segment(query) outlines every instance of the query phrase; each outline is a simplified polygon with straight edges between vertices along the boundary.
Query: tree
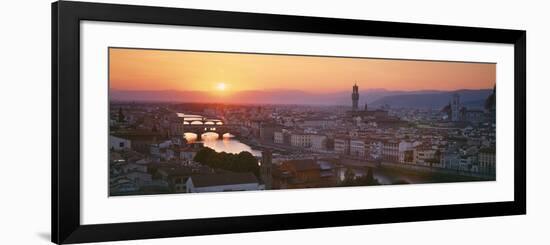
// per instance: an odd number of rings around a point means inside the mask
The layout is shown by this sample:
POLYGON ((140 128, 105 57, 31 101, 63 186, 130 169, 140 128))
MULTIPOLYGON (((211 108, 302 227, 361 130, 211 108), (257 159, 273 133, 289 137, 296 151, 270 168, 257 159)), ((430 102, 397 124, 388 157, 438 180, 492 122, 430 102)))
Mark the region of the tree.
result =
POLYGON ((122 111, 122 108, 119 108, 118 112, 118 116, 117 121, 119 122, 123 122, 125 121, 125 117, 122 111))
POLYGON ((204 147, 198 151, 194 158, 194 161, 205 164, 207 162, 211 159, 216 152, 212 149, 207 147, 204 147))
POLYGON ((194 158, 194 162, 195 161, 212 168, 227 170, 234 172, 250 172, 259 177, 259 169, 258 160, 249 152, 244 151, 237 154, 228 153, 224 152, 217 153, 212 148, 205 147, 198 151, 194 158))
POLYGON ((353 170, 348 168, 347 170, 346 168, 346 171, 344 175, 345 180, 352 181, 355 179, 355 174, 353 170))
POLYGON ((251 153, 246 151, 243 151, 236 155, 235 154, 235 158, 234 165, 237 165, 233 168, 238 172, 251 172, 255 174, 257 176, 259 176, 259 168, 258 161, 251 153))
POLYGON ((365 182, 369 183, 373 183, 375 179, 374 178, 373 172, 372 168, 368 167, 367 168, 365 178, 365 182))
POLYGON ((365 175, 364 175, 360 177, 356 177, 354 171, 348 168, 345 173, 344 176, 344 180, 341 185, 344 186, 365 186, 380 185, 379 181, 375 178, 374 177, 374 171, 371 167, 365 169, 365 175))

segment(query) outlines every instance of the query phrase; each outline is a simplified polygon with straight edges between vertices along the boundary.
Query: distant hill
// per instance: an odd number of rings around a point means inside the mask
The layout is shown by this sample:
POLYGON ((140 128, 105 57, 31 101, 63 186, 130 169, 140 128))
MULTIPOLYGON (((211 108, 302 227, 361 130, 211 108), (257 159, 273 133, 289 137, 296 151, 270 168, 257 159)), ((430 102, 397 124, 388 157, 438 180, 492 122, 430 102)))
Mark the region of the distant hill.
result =
POLYGON ((379 106, 388 105, 392 107, 426 108, 441 108, 448 104, 451 98, 453 93, 458 93, 460 96, 461 103, 465 106, 469 108, 481 109, 483 107, 485 99, 492 93, 492 89, 484 89, 482 90, 465 90, 437 92, 423 93, 416 93, 412 92, 410 93, 386 96, 377 100, 370 104, 375 107, 379 106))
MULTIPOLYGON (((351 105, 351 92, 346 91, 342 92, 324 93, 320 94, 297 90, 250 90, 248 91, 240 91, 231 95, 232 100, 241 103, 254 103, 275 104, 279 103, 288 104, 303 104, 336 105, 351 105)), ((184 91, 170 90, 146 91, 128 90, 110 90, 110 97, 112 100, 125 101, 151 101, 166 102, 170 101, 175 102, 205 102, 205 100, 212 102, 223 102, 224 98, 208 92, 200 91, 184 91)), ((392 91, 381 89, 372 89, 370 90, 364 90, 360 91, 360 95, 359 104, 363 106, 365 102, 370 103, 385 96, 409 93, 402 91, 392 91)), ((421 90, 416 93, 423 93, 421 90)))
MULTIPOLYGON (((231 103, 264 104, 299 104, 322 105, 347 105, 351 106, 351 92, 346 91, 330 93, 313 93, 297 90, 251 90, 247 91, 240 91, 230 95, 231 103)), ((381 106, 386 104, 395 107, 424 107, 438 108, 443 106, 448 103, 453 92, 432 90, 410 91, 394 91, 382 89, 360 90, 360 95, 359 104, 361 108, 368 102, 370 108, 381 106)), ((199 91, 186 91, 170 90, 148 91, 120 90, 110 90, 110 99, 118 101, 183 102, 200 102, 225 103, 228 99, 228 97, 219 96, 214 93, 199 91)), ((485 99, 491 92, 491 89, 485 90, 461 90, 457 91, 461 96, 461 101, 470 107, 482 107, 485 99)))

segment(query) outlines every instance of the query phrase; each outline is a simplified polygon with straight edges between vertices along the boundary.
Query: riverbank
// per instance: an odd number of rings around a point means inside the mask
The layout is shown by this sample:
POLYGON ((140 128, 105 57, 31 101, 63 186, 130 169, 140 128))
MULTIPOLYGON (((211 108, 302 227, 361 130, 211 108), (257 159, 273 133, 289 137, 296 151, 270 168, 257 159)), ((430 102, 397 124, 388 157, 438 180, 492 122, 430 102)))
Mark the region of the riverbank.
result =
POLYGON ((266 150, 270 150, 273 152, 282 153, 295 152, 299 152, 303 153, 310 152, 301 148, 295 147, 288 145, 284 145, 272 143, 264 142, 260 142, 243 137, 238 137, 237 139, 241 142, 251 147, 252 149, 260 151, 266 150))

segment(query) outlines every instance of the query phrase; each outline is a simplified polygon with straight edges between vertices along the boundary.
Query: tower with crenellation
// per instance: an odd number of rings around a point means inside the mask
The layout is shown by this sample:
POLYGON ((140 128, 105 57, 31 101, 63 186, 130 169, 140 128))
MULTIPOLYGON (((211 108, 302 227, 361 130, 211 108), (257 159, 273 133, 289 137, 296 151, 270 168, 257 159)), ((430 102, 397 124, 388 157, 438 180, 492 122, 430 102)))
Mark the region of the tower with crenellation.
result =
POLYGON ((358 87, 356 83, 353 87, 352 96, 351 94, 352 100, 352 111, 358 111, 358 107, 359 97, 358 87))

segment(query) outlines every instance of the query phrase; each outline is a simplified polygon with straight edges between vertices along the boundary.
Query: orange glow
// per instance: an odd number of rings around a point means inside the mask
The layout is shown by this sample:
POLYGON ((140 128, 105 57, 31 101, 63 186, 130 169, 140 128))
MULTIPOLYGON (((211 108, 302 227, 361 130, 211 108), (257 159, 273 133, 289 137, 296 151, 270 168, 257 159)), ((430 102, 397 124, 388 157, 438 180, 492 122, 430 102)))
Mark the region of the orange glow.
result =
POLYGON ((224 83, 219 83, 218 85, 217 83, 216 89, 220 91, 224 91, 226 88, 226 84, 224 83))
POLYGON ((496 64, 379 59, 271 55, 228 53, 131 49, 110 48, 109 53, 109 80, 111 89, 122 90, 146 90, 217 91, 226 95, 230 92, 254 90, 300 90, 315 93, 321 93, 341 91, 349 91, 353 83, 357 82, 361 89, 380 88, 391 90, 438 90, 481 89, 492 88, 496 79, 496 64))

